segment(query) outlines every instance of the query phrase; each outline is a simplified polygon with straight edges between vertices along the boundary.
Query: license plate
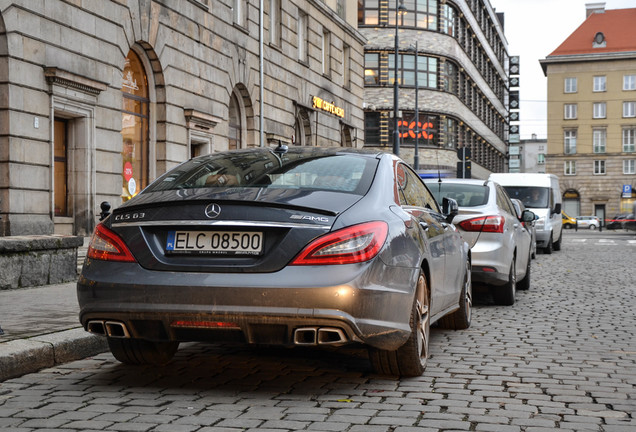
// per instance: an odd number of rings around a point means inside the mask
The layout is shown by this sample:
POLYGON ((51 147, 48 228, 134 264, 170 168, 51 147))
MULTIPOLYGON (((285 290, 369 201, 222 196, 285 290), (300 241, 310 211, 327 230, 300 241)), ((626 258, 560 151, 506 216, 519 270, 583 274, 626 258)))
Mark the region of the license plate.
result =
POLYGON ((168 234, 166 248, 167 253, 192 254, 244 255, 257 255, 261 254, 263 246, 263 233, 251 231, 169 231, 168 234))

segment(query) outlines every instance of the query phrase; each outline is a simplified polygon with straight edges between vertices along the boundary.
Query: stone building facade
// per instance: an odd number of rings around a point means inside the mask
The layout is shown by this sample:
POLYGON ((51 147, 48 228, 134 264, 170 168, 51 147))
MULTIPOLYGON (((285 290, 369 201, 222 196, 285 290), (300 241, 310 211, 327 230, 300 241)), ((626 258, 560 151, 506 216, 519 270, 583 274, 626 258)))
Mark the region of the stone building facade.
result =
POLYGON ((618 213, 631 213, 636 200, 636 111, 636 26, 636 8, 628 9, 605 10, 604 3, 591 3, 587 5, 587 18, 566 40, 541 62, 548 84, 548 150, 546 158, 546 172, 558 175, 563 195, 564 210, 571 216, 596 215, 603 219, 610 219, 618 213))
POLYGON ((457 149, 465 147, 471 151, 472 178, 487 178, 491 172, 502 172, 507 169, 508 69, 509 54, 502 24, 488 0, 463 0, 402 2, 384 0, 376 1, 360 0, 358 28, 368 40, 365 51, 365 145, 391 149, 398 136, 400 156, 415 166, 415 149, 417 144, 417 168, 421 175, 435 175, 439 172, 446 176, 454 177, 457 172, 457 149), (397 135, 395 131, 395 33, 398 37, 397 75, 398 91, 397 135))
POLYGON ((105 0, 84 2, 15 0, 0 2, 0 236, 55 233, 89 235, 96 224, 102 200, 115 206, 130 198, 161 174, 193 156, 228 149, 281 143, 317 146, 363 146, 363 35, 355 28, 357 10, 354 3, 337 0, 264 0, 242 0, 105 0))

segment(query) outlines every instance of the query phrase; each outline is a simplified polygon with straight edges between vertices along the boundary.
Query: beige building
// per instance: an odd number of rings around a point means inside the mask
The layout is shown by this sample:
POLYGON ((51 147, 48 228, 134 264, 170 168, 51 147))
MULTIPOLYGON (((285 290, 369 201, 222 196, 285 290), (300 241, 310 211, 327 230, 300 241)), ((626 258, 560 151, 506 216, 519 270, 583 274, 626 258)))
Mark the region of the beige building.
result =
POLYGON ((609 218, 618 213, 631 211, 636 191, 631 192, 636 185, 636 25, 636 9, 604 10, 604 3, 588 4, 587 19, 559 47, 541 62, 548 84, 548 152, 546 158, 546 171, 558 175, 564 199, 564 210, 570 215, 596 215, 603 218, 609 218))
POLYGON ((502 23, 488 0, 465 0, 379 1, 359 0, 358 28, 368 40, 365 50, 365 147, 377 147, 391 150, 398 139, 400 156, 417 168, 422 176, 441 174, 455 178, 458 163, 457 150, 464 147, 471 151, 472 178, 487 178, 491 172, 502 172, 507 169, 508 68, 509 54, 502 23), (395 82, 398 86, 398 111, 395 117, 395 82), (396 33, 398 38, 397 57, 395 46, 396 33))
POLYGON ((99 204, 106 200, 114 207, 133 196, 159 175, 192 156, 229 149, 282 143, 313 146, 363 146, 363 47, 366 40, 356 28, 357 4, 346 0, 160 0, 134 1, 108 0, 73 2, 58 0, 13 0, 0 3, 0 236, 55 233, 90 234, 99 216, 99 204))

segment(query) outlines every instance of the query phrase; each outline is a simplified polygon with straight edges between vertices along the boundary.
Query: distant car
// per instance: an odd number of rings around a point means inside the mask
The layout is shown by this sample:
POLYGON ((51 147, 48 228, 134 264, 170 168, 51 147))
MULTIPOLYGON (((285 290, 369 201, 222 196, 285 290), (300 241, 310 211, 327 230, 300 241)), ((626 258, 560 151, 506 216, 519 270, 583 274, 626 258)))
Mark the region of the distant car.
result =
POLYGON ((81 323, 87 331, 107 337, 108 347, 117 360, 131 364, 163 364, 171 360, 181 341, 218 341, 287 346, 337 346, 360 343, 367 347, 374 371, 386 375, 419 376, 427 364, 430 325, 437 322, 445 328, 462 329, 471 325, 472 291, 469 247, 451 221, 458 211, 456 201, 444 200, 442 210, 417 174, 393 154, 355 149, 280 146, 276 148, 254 148, 216 153, 194 158, 172 169, 118 208, 96 227, 77 286, 81 323))
POLYGON ((537 245, 536 244, 536 230, 535 223, 538 218, 535 213, 534 221, 523 222, 523 214, 526 209, 525 206, 521 200, 510 198, 517 212, 517 216, 521 222, 525 227, 531 235, 531 255, 532 259, 536 258, 537 245))
POLYGON ((615 215, 610 219, 606 225, 606 229, 612 230, 621 229, 625 229, 625 222, 635 218, 633 214, 625 213, 615 215))
POLYGON ((563 211, 561 212, 562 216, 562 222, 563 228, 568 229, 574 229, 576 226, 576 219, 570 216, 566 213, 563 211))
POLYGON ((595 230, 601 226, 601 222, 599 218, 595 216, 577 216, 576 218, 577 228, 587 228, 591 230, 595 230))
MULTIPOLYGON (((531 256, 532 252, 531 235, 518 218, 515 208, 504 188, 492 181, 469 179, 445 179, 441 180, 427 179, 426 184, 439 202, 446 197, 456 200, 459 206, 459 214, 452 220, 471 246, 472 258, 472 280, 490 286, 495 302, 501 305, 512 305, 515 301, 516 289, 530 289, 531 256)), ((529 211, 525 211, 522 218, 527 222, 534 221, 535 215, 529 211)))

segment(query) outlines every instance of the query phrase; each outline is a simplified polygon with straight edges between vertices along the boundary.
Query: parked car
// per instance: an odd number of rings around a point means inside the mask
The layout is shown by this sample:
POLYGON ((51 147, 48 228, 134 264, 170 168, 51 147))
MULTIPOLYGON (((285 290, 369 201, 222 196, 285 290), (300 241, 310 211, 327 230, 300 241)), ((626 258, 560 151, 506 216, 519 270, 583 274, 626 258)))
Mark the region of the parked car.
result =
POLYGON ((615 215, 607 222, 606 227, 607 229, 612 230, 621 229, 625 229, 625 223, 633 219, 634 219, 634 215, 629 213, 624 213, 615 215))
POLYGON ((534 259, 536 258, 537 247, 536 242, 536 230, 535 223, 538 218, 534 212, 534 220, 527 222, 523 221, 523 215, 526 208, 522 201, 518 199, 510 198, 515 208, 517 216, 522 224, 527 229, 531 236, 531 258, 534 259))
MULTIPOLYGON (((521 224, 513 204, 505 190, 495 182, 472 179, 430 179, 425 182, 438 201, 448 198, 456 200, 459 206, 459 213, 453 221, 471 246, 472 258, 472 280, 490 286, 495 302, 501 305, 512 305, 515 301, 516 289, 530 289, 531 255, 531 236, 527 229, 521 224)), ((534 221, 534 214, 527 210, 523 215, 523 220, 527 222, 534 221)))
POLYGON ((135 197, 118 208, 96 227, 77 286, 81 323, 87 331, 107 337, 109 349, 118 361, 131 364, 163 364, 171 360, 181 341, 234 341, 250 344, 318 347, 365 344, 373 367, 379 374, 418 376, 424 371, 427 357, 430 325, 437 322, 444 327, 463 330, 471 324, 472 294, 469 247, 451 221, 457 213, 457 202, 446 199, 441 209, 420 178, 404 162, 391 154, 353 149, 280 146, 276 149, 256 148, 216 153, 191 159, 161 176, 135 197))
POLYGON ((576 216, 576 223, 578 228, 587 228, 593 230, 597 229, 601 226, 601 222, 599 218, 595 216, 576 216))
POLYGON ((576 226, 576 220, 575 218, 570 216, 565 212, 562 209, 561 213, 562 217, 562 225, 564 229, 574 229, 576 226))

